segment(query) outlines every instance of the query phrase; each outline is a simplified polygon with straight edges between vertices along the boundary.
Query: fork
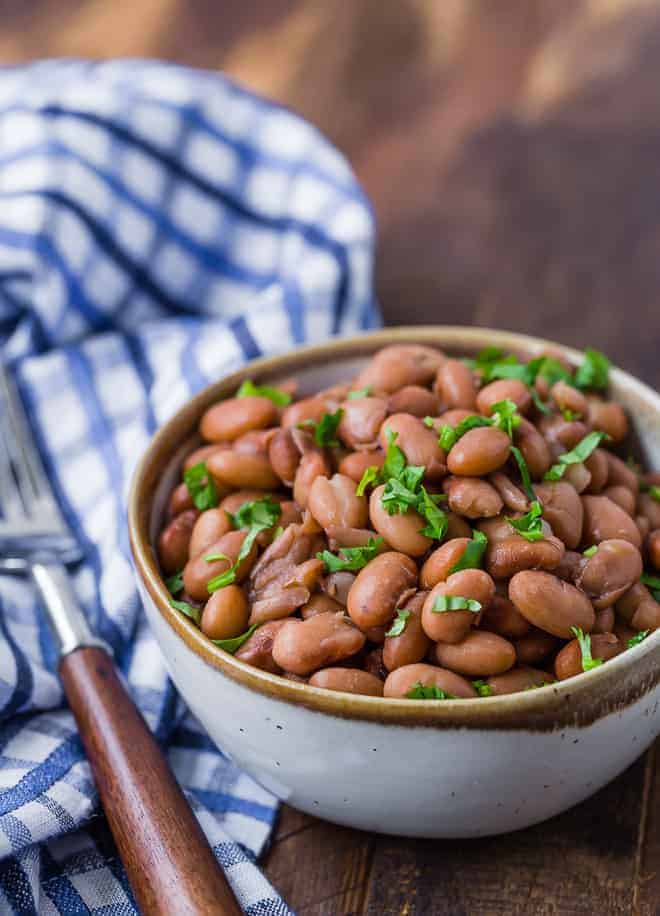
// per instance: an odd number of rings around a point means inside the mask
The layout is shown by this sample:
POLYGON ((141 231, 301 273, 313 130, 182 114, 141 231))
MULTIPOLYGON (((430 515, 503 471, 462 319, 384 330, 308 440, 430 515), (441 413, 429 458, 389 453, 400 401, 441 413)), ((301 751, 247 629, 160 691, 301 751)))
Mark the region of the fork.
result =
POLYGON ((46 474, 17 391, 7 371, 0 365, 0 540, 0 571, 29 575, 35 583, 55 637, 59 653, 58 670, 94 776, 99 795, 142 914, 225 914, 233 916, 242 912, 203 833, 151 732, 120 681, 108 647, 91 632, 71 585, 66 566, 82 559, 81 550, 65 523, 46 474))

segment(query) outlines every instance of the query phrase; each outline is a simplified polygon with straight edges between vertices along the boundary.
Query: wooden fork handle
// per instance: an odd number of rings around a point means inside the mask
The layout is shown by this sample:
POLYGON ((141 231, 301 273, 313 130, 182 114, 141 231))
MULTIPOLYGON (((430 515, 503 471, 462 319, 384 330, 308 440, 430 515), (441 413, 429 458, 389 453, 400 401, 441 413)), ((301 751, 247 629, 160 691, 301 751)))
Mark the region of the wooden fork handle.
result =
POLYGON ((59 670, 68 700, 75 717, 101 800, 140 910, 143 915, 222 914, 237 916, 242 912, 193 813, 152 734, 119 679, 112 660, 106 651, 97 647, 82 647, 62 657, 59 670))

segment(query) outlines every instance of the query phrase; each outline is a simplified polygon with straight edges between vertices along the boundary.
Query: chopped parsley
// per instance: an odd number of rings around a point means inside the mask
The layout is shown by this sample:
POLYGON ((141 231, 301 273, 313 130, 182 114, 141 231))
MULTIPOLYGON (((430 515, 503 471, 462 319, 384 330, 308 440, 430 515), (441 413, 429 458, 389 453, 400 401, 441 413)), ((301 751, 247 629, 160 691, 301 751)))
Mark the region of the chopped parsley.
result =
POLYGON ((419 681, 406 693, 405 697, 409 699, 439 700, 456 699, 455 696, 434 685, 424 685, 419 681))
POLYGON ((660 502, 660 485, 649 485, 642 483, 640 486, 640 490, 647 493, 655 501, 660 502))
POLYGON ((584 359, 582 363, 575 372, 574 381, 575 386, 582 389, 606 389, 608 385, 609 375, 610 361, 603 353, 591 348, 586 348, 584 352, 584 359))
POLYGON ((426 427, 431 429, 435 428, 435 421, 433 417, 427 415, 423 419, 423 423, 426 427))
POLYGON ((592 546, 583 551, 583 555, 586 557, 590 558, 595 555, 598 549, 598 545, 592 545, 592 546))
POLYGON ((173 595, 174 595, 182 591, 184 586, 183 581, 183 570, 181 570, 165 580, 165 585, 168 591, 173 595))
POLYGON ((484 679, 479 679, 472 681, 473 688, 474 687, 479 695, 485 697, 491 696, 493 692, 491 687, 484 679))
POLYGON ((212 476, 208 472, 205 462, 201 462, 184 471, 183 476, 184 481, 195 506, 198 510, 203 511, 218 505, 219 499, 217 488, 212 476))
POLYGON ((544 479, 550 481, 556 481, 561 479, 566 469, 570 465, 577 464, 585 461, 599 445, 602 440, 608 437, 606 433, 599 431, 593 431, 586 436, 570 451, 559 456, 557 463, 553 465, 545 475, 544 479))
POLYGON ((534 500, 531 504, 529 511, 524 515, 519 518, 506 517, 506 521, 523 537, 530 542, 534 542, 544 538, 542 523, 542 506, 538 500, 534 500))
POLYGON ((241 385, 235 394, 238 398, 255 396, 268 398, 277 406, 283 407, 289 405, 292 400, 292 396, 280 389, 266 385, 259 386, 254 384, 253 380, 247 379, 241 385))
POLYGON ((207 585, 207 589, 210 594, 235 582, 238 568, 250 553, 257 537, 261 532, 273 527, 281 515, 281 507, 276 503, 270 501, 268 497, 262 498, 264 499, 245 503, 239 508, 238 512, 230 516, 236 528, 247 528, 247 534, 242 544, 235 562, 229 569, 210 580, 207 585))
POLYGON ((452 566, 449 572, 450 575, 461 570, 475 568, 481 568, 484 554, 488 544, 487 536, 482 532, 478 530, 474 530, 472 534, 472 539, 467 545, 460 559, 452 566))
POLYGON ((402 609, 397 609, 397 615, 390 628, 385 634, 386 637, 395 637, 401 635, 404 631, 406 627, 408 619, 412 613, 408 610, 402 609))
POLYGON ((359 496, 363 496, 368 486, 377 484, 380 477, 380 469, 376 466, 368 466, 365 470, 360 481, 359 482, 356 489, 356 494, 359 496))
POLYGON ((645 630, 639 632, 634 636, 630 638, 627 642, 627 648, 633 648, 639 644, 648 636, 651 631, 649 630, 645 630))
POLYGON ((533 501, 537 498, 532 486, 531 477, 528 466, 522 453, 518 447, 511 445, 511 452, 518 466, 524 490, 529 499, 533 501))
POLYGON ((660 602, 660 577, 645 573, 644 572, 640 578, 640 582, 649 588, 653 597, 656 601, 660 602))
POLYGON ((232 561, 225 553, 217 552, 204 556, 205 562, 209 563, 221 560, 226 560, 230 562, 232 561))
POLYGON ((441 613, 449 611, 468 610, 474 613, 478 613, 483 607, 479 601, 461 596, 447 595, 440 595, 436 597, 431 610, 435 613, 441 613))
POLYGON ((487 427, 492 425, 491 419, 480 415, 471 415, 462 420, 454 427, 447 425, 442 426, 439 433, 439 442, 440 446, 445 452, 449 452, 458 440, 466 433, 472 429, 480 427, 487 427))
POLYGON ((337 430, 344 413, 344 409, 340 408, 333 413, 325 413, 317 424, 312 420, 307 420, 298 424, 299 428, 308 429, 313 432, 314 439, 317 445, 321 447, 335 447, 340 445, 339 441, 337 437, 337 430))
POLYGON ((356 571, 363 568, 376 556, 383 541, 383 537, 369 538, 367 546, 348 548, 341 548, 337 556, 328 550, 317 553, 316 557, 325 563, 330 572, 347 571, 356 571))
POLYGON ((363 388, 349 392, 346 399, 351 400, 364 398, 370 396, 372 392, 372 386, 367 386, 363 388))
POLYGON ((221 640, 211 640, 214 644, 230 654, 234 654, 249 638, 255 631, 258 628, 259 624, 252 624, 246 632, 234 638, 221 640))
POLYGON ((202 609, 194 606, 184 601, 179 601, 171 598, 169 602, 171 606, 191 619, 199 626, 202 613, 202 609))
POLYGON ((496 403, 492 406, 490 419, 493 426, 502 430, 512 439, 514 429, 520 425, 521 420, 517 406, 511 399, 506 399, 496 403))
POLYGON ((563 408, 561 411, 563 417, 567 422, 571 422, 577 420, 581 418, 581 414, 575 412, 567 408, 563 408))
POLYGON ((603 659, 593 659, 591 651, 591 639, 589 635, 584 633, 580 627, 571 627, 571 631, 574 635, 578 642, 582 659, 582 670, 586 672, 603 664, 603 659))

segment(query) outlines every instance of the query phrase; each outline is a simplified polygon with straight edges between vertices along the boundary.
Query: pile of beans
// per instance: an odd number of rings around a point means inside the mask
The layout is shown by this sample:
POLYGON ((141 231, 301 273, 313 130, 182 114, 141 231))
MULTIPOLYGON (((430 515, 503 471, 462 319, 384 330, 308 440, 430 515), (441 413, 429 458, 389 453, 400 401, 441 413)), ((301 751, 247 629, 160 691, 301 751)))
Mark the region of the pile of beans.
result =
POLYGON ((207 409, 198 427, 203 443, 183 462, 183 481, 173 491, 157 551, 173 606, 196 622, 206 637, 252 666, 318 687, 367 695, 434 700, 493 696, 532 689, 585 672, 634 647, 660 624, 660 475, 644 473, 625 453, 629 422, 621 405, 607 398, 608 360, 590 349, 576 370, 551 352, 525 362, 490 347, 472 359, 450 358, 435 347, 398 344, 379 350, 354 380, 297 400, 295 379, 274 387, 245 382, 235 396, 207 409))

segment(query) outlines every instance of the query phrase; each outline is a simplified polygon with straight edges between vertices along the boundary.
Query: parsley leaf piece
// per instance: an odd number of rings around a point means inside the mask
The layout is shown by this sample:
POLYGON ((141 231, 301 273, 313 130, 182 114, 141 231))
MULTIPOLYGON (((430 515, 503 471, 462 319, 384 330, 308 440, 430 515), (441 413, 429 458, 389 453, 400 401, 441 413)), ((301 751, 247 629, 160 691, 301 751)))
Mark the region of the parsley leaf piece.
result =
POLYGON ((582 658, 582 668, 584 672, 588 671, 603 664, 603 659, 593 659, 591 652, 591 639, 589 635, 584 633, 580 627, 571 627, 571 631, 574 635, 578 642, 582 658))
POLYGON ((484 554, 488 544, 487 536, 482 532, 478 530, 474 530, 472 534, 472 539, 467 545, 461 557, 454 566, 450 569, 449 575, 464 569, 481 568, 484 554))
POLYGON ((255 385, 251 379, 247 379, 241 385, 235 394, 237 398, 252 396, 265 397, 272 401, 277 406, 284 407, 291 403, 292 399, 291 395, 280 389, 266 385, 261 386, 255 385))
POLYGON ((478 353, 474 359, 465 359, 464 362, 473 368, 484 369, 500 361, 504 358, 504 352, 499 347, 491 346, 483 349, 478 353))
POLYGON ((220 589, 232 584, 236 581, 236 569, 238 565, 238 560, 237 563, 221 574, 211 579, 207 584, 207 589, 210 594, 220 589))
POLYGON ((538 392, 534 386, 530 386, 530 393, 533 402, 539 412, 547 415, 552 413, 551 409, 542 401, 538 392))
POLYGON ((228 560, 231 564, 231 559, 227 555, 220 552, 216 552, 205 556, 204 557, 205 562, 209 563, 214 562, 220 560, 228 560))
POLYGON ((456 699, 455 696, 443 690, 435 685, 424 685, 419 681, 406 693, 405 697, 409 699, 439 700, 452 699, 456 699))
POLYGON ((610 361, 603 353, 591 348, 586 348, 584 352, 584 360, 575 373, 574 380, 576 387, 584 389, 607 389, 609 378, 610 361))
POLYGON ((389 515, 400 514, 404 514, 410 509, 416 509, 419 497, 418 493, 408 487, 402 482, 395 478, 390 478, 385 485, 381 498, 381 503, 389 515))
POLYGON ((559 360, 551 356, 545 356, 539 368, 538 375, 542 376, 551 388, 557 381, 564 381, 573 385, 573 375, 567 370, 566 370, 559 360))
POLYGON ((466 610, 477 613, 483 608, 479 601, 461 596, 447 595, 439 595, 434 602, 431 610, 435 613, 441 613, 449 611, 466 610))
POLYGON ((219 498, 217 488, 212 476, 208 473, 206 465, 203 461, 184 471, 183 478, 195 507, 201 511, 217 506, 219 502, 219 498))
POLYGON ((429 494, 422 485, 416 507, 416 511, 424 518, 427 523, 420 533, 430 538, 440 540, 445 536, 448 526, 449 520, 447 514, 436 504, 447 498, 442 494, 429 494))
POLYGON ((449 452, 453 446, 465 433, 474 428, 492 426, 493 422, 491 418, 478 415, 471 415, 458 423, 456 427, 452 427, 448 425, 443 425, 440 430, 439 437, 439 442, 440 446, 445 452, 449 452))
POLYGON ((640 582, 649 588, 655 600, 660 602, 660 577, 645 573, 644 572, 640 578, 640 582))
POLYGON ((649 630, 645 630, 639 632, 634 636, 630 638, 627 642, 627 647, 632 648, 640 643, 648 636, 651 631, 649 630))
POLYGON ((452 449, 458 439, 458 436, 455 429, 448 425, 443 425, 440 430, 439 435, 439 446, 447 453, 452 449))
POLYGON ((284 532, 284 528, 280 525, 274 531, 272 540, 274 541, 278 539, 283 533, 284 532))
POLYGON ((171 606, 191 619, 199 626, 202 613, 202 609, 194 606, 184 601, 179 601, 171 598, 169 602, 171 606))
POLYGON ((660 502, 660 485, 649 485, 647 491, 650 497, 655 501, 660 502))
POLYGON ((246 632, 234 638, 221 640, 211 640, 215 645, 232 655, 244 644, 255 631, 258 628, 259 624, 253 624, 246 632))
POLYGON ((244 502, 234 514, 228 513, 235 528, 250 528, 256 525, 261 526, 261 530, 273 527, 281 516, 281 508, 279 504, 271 500, 268 495, 258 500, 244 502))
POLYGON ((491 687, 486 681, 482 679, 472 681, 472 684, 477 691, 479 695, 484 697, 491 696, 493 692, 491 687))
POLYGON ((165 585, 168 590, 173 596, 183 590, 183 570, 181 570, 165 580, 165 585))
POLYGON ((377 484, 380 476, 380 469, 376 466, 368 466, 365 470, 360 481, 357 486, 356 493, 359 497, 365 494, 367 487, 373 484, 377 484))
POLYGON ((577 420, 581 418, 581 414, 575 412, 568 408, 563 408, 561 411, 563 417, 567 422, 571 422, 577 420))
POLYGON ((317 445, 321 447, 334 447, 340 444, 337 438, 337 429, 344 413, 344 409, 340 408, 333 413, 325 413, 317 424, 312 420, 304 421, 297 425, 301 428, 308 429, 313 432, 314 439, 317 445))
POLYGON ((513 445, 512 445, 510 450, 518 466, 524 490, 529 499, 532 501, 536 500, 536 496, 532 486, 531 477, 528 466, 519 448, 513 445))
POLYGON ((598 549, 598 545, 593 545, 587 549, 583 551, 583 555, 588 558, 592 557, 596 553, 598 549))
POLYGON ((402 450, 395 442, 398 437, 398 433, 388 428, 386 432, 388 444, 386 455, 382 470, 382 479, 385 480, 391 477, 398 478, 400 477, 407 464, 405 456, 402 450))
POLYGON ((404 631, 411 613, 409 610, 401 609, 397 609, 397 615, 390 628, 385 634, 386 637, 395 637, 401 635, 404 631))
POLYGON ((511 438, 513 437, 513 430, 519 426, 521 421, 517 406, 511 399, 506 399, 494 404, 491 410, 491 422, 493 426, 502 430, 511 438))
POLYGON ((428 415, 423 418, 423 424, 428 428, 434 429, 435 423, 434 418, 428 415))
POLYGON ((369 538, 366 546, 350 548, 340 548, 338 556, 327 550, 317 553, 316 557, 324 562, 330 572, 335 572, 347 570, 352 571, 357 571, 363 568, 376 556, 383 541, 383 537, 369 538))
POLYGON ((363 388, 358 390, 350 391, 347 396, 347 400, 351 400, 364 398, 370 396, 372 392, 372 386, 367 386, 363 388))
POLYGON ((522 536, 527 540, 531 542, 537 541, 544 538, 541 519, 542 513, 542 507, 539 501, 535 499, 531 504, 530 510, 526 514, 519 518, 505 517, 507 522, 522 536))
POLYGON ((599 445, 601 441, 607 437, 606 433, 598 431, 593 431, 586 436, 576 445, 574 449, 559 456, 556 464, 554 464, 544 476, 544 480, 556 481, 562 478, 567 466, 585 461, 599 445))

